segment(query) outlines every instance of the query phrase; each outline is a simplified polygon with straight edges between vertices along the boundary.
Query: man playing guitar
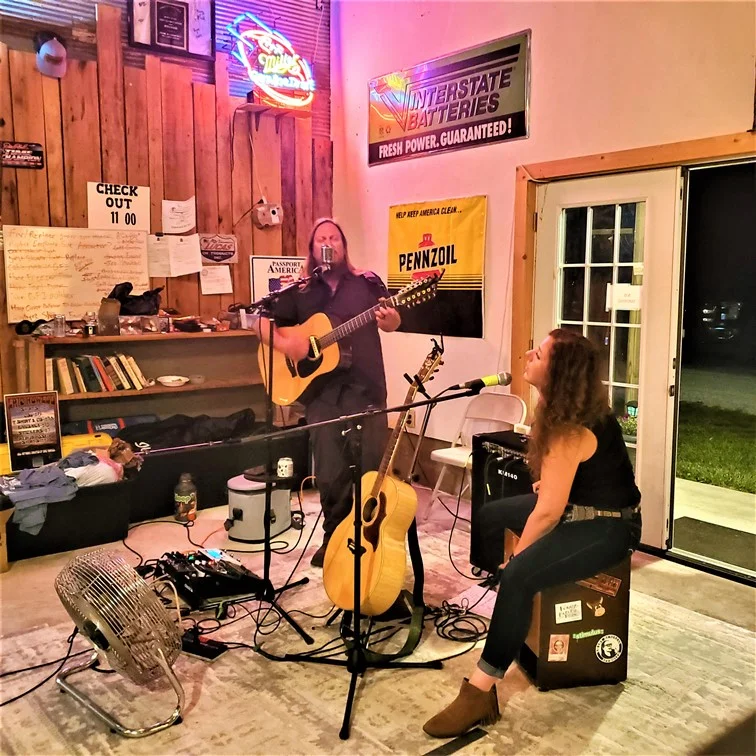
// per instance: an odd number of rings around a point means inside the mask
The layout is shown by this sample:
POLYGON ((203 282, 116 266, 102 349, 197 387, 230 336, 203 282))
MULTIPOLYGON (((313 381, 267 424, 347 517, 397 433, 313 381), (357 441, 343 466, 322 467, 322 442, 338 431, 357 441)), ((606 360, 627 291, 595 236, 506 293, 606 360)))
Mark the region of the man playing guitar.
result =
MULTIPOLYGON (((325 313, 334 324, 344 322, 381 302, 388 294, 385 284, 375 273, 357 271, 349 260, 346 237, 340 226, 329 218, 316 221, 310 237, 305 274, 317 273, 303 289, 285 292, 274 306, 274 347, 295 362, 306 359, 312 346, 304 335, 278 329, 301 324, 317 313, 325 313), (324 265, 323 249, 331 256, 330 264, 324 265)), ((371 407, 385 408, 387 395, 383 357, 378 329, 388 332, 396 331, 402 320, 396 308, 378 307, 374 320, 345 340, 341 351, 351 359, 342 361, 337 369, 317 379, 302 398, 306 408, 306 423, 315 423, 363 411, 371 407)), ((324 517, 323 524, 324 534, 323 543, 312 557, 311 566, 322 567, 327 543, 335 528, 352 510, 350 458, 344 445, 351 440, 342 436, 342 428, 338 423, 311 430, 315 469, 324 517)), ((366 418, 362 423, 362 470, 374 470, 380 462, 386 442, 387 420, 385 415, 366 418)), ((267 321, 263 319, 260 325, 261 338, 267 343, 269 333, 267 321)))

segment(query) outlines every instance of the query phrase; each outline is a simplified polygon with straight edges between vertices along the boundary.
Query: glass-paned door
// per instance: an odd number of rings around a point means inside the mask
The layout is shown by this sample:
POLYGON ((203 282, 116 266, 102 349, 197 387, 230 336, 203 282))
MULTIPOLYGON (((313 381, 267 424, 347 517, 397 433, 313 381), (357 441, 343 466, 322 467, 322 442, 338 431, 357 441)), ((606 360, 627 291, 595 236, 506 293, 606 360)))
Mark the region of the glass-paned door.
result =
POLYGON ((622 428, 631 457, 635 461, 637 434, 641 320, 640 299, 643 281, 643 249, 645 230, 645 201, 564 208, 559 219, 557 298, 557 315, 555 326, 577 331, 593 342, 599 349, 602 359, 603 380, 608 387, 610 402, 622 428))
POLYGON ((643 542, 661 549, 668 546, 674 411, 675 351, 679 288, 680 226, 680 170, 670 169, 552 183, 539 187, 533 342, 539 342, 552 328, 563 327, 580 332, 598 346, 602 359, 603 379, 608 388, 611 405, 621 425, 641 489, 644 525, 643 542))

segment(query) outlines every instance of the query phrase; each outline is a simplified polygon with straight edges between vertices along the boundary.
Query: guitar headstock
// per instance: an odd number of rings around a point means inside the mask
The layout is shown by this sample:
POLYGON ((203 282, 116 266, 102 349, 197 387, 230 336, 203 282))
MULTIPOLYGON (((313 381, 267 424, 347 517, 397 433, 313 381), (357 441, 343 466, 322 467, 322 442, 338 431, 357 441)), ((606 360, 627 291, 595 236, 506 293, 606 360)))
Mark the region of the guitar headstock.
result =
POLYGON ((438 344, 433 338, 433 347, 426 357, 420 369, 415 375, 412 384, 412 389, 416 390, 423 384, 433 379, 435 373, 438 372, 439 366, 443 363, 442 359, 444 351, 443 346, 438 344))
POLYGON ((412 307, 427 301, 435 297, 438 287, 438 283, 445 273, 444 269, 438 271, 434 271, 416 280, 396 293, 392 298, 395 306, 412 307))

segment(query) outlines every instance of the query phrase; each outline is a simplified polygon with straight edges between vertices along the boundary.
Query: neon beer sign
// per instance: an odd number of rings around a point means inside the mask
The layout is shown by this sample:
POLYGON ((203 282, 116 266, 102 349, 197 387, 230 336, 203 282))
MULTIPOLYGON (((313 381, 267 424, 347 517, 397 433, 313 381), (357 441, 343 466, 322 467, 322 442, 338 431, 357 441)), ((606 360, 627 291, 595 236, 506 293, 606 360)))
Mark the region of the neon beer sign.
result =
POLYGON ((227 28, 237 43, 233 55, 244 66, 253 85, 256 98, 261 104, 289 108, 306 108, 311 105, 314 96, 315 84, 309 63, 296 53, 289 40, 279 33, 269 28, 250 13, 246 12, 238 16, 227 28))

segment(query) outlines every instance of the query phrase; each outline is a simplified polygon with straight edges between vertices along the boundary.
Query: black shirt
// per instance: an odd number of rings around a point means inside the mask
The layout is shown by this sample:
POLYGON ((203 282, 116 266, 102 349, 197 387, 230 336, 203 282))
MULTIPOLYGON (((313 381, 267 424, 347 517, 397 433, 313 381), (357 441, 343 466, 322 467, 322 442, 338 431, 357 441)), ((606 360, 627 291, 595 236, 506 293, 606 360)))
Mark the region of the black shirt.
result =
POLYGON ((578 465, 569 498, 569 503, 596 507, 602 509, 616 510, 634 506, 640 502, 641 495, 635 483, 633 470, 623 438, 621 429, 614 415, 608 414, 590 428, 597 439, 597 449, 591 457, 578 465))
MULTIPOLYGON (((315 278, 302 290, 284 293, 276 303, 273 313, 276 326, 290 326, 302 324, 313 315, 321 312, 327 315, 334 328, 376 305, 381 297, 388 297, 388 292, 380 277, 371 272, 356 274, 347 271, 342 277, 335 291, 322 279, 315 278)), ((386 397, 386 386, 381 343, 375 319, 337 342, 344 358, 348 356, 347 367, 342 367, 313 381, 312 391, 304 398, 307 405, 320 395, 327 392, 330 397, 337 397, 342 386, 356 386, 365 393, 366 405, 385 407, 386 397)))

